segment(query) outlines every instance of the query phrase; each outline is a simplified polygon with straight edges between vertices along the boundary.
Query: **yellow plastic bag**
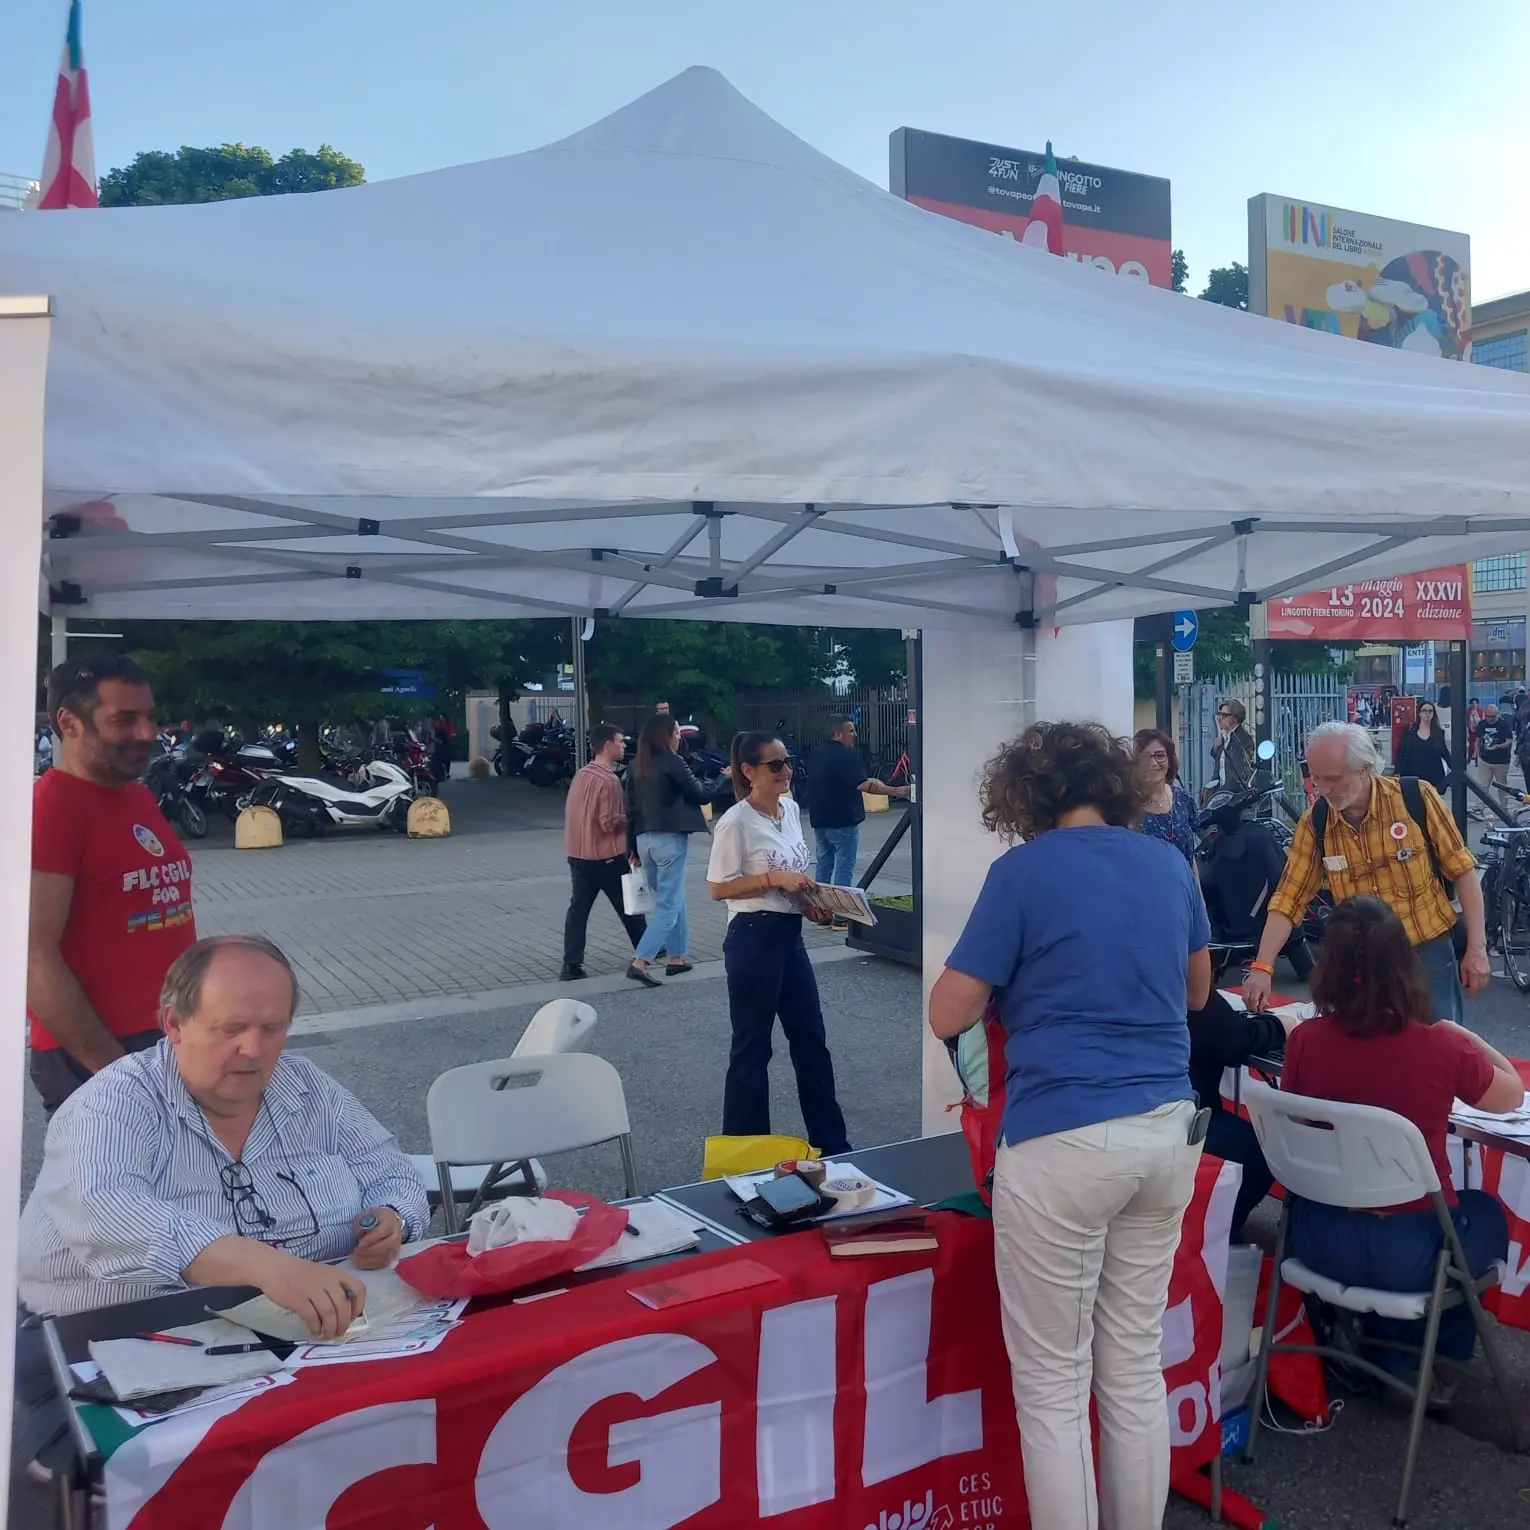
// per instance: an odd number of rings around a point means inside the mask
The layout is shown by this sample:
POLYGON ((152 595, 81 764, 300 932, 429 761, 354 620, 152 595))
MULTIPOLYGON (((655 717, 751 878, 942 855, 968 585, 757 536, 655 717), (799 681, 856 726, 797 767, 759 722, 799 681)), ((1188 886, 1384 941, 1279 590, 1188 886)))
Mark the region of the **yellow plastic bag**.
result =
POLYGON ((820 1153, 802 1138, 783 1135, 713 1135, 705 1138, 702 1180, 772 1169, 779 1162, 790 1159, 817 1159, 820 1153))

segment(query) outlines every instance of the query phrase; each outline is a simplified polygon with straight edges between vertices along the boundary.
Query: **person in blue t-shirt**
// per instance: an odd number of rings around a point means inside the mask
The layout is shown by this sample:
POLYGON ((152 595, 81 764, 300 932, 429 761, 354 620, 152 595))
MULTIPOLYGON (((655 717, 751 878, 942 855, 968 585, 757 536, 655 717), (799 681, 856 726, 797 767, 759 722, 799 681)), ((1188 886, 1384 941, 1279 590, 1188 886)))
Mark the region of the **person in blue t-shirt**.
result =
POLYGON ((992 996, 1006 1032, 1006 1100, 993 1184, 996 1263, 1032 1519, 1048 1527, 1160 1526, 1167 1496, 1170 1442, 1161 1356, 1162 1322, 1173 1259, 1198 1162, 1186 1011, 1206 1004, 1211 984, 1208 920, 1191 868, 1174 847, 1135 831, 1148 787, 1128 745, 1092 723, 1036 723, 989 762, 981 794, 984 827, 1018 843, 993 863, 972 914, 929 998, 929 1026, 944 1040, 977 1023, 992 996), (1090 1389, 1098 1400, 1101 1504, 1097 1501, 1089 1422, 1090 1389))

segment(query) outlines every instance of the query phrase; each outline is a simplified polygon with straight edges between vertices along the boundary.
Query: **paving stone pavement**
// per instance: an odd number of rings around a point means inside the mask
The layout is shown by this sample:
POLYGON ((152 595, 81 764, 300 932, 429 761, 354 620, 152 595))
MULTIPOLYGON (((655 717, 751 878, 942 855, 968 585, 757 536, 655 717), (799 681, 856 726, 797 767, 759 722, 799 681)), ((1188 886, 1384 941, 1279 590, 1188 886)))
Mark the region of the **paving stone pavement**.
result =
MULTIPOLYGON (((443 795, 453 815, 453 837, 435 842, 361 830, 290 842, 278 850, 235 852, 229 827, 218 822, 205 842, 193 846, 195 917, 201 934, 260 933, 278 942, 295 964, 303 994, 300 1014, 322 1014, 420 998, 477 993, 556 979, 562 962, 562 929, 570 890, 562 833, 563 792, 535 789, 519 779, 449 782, 443 795)), ((704 845, 692 845, 687 876, 692 958, 719 959, 726 917, 706 893, 704 845)), ((591 915, 585 968, 593 975, 624 971, 631 954, 623 929, 603 900, 591 915)), ((909 891, 909 854, 906 837, 877 881, 876 892, 909 891)), ((902 816, 896 811, 870 817, 862 836, 863 869, 902 816)), ((840 943, 842 937, 811 930, 811 943, 840 943)))

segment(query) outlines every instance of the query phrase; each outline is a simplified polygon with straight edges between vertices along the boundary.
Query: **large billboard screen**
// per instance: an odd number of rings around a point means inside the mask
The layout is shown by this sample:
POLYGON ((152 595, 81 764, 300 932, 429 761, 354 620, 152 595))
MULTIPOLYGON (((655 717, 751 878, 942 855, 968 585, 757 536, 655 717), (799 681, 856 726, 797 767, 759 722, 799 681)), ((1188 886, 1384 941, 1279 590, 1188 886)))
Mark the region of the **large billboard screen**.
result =
MULTIPOLYGON (((1031 221, 1030 209, 1045 162, 1044 152, 1005 147, 902 127, 890 137, 890 188, 893 193, 931 211, 1019 240, 1031 221)), ((1064 256, 1166 288, 1172 285, 1170 185, 1169 180, 1071 160, 1058 160, 1058 177, 1063 196, 1064 256)))
POLYGON ((1470 582, 1466 565, 1455 565, 1275 598, 1268 605, 1268 636, 1272 639, 1303 639, 1327 642, 1466 640, 1471 632, 1470 582))
POLYGON ((1249 200, 1249 310, 1296 324, 1394 348, 1465 360, 1470 326, 1470 243, 1467 235, 1263 193, 1249 200))

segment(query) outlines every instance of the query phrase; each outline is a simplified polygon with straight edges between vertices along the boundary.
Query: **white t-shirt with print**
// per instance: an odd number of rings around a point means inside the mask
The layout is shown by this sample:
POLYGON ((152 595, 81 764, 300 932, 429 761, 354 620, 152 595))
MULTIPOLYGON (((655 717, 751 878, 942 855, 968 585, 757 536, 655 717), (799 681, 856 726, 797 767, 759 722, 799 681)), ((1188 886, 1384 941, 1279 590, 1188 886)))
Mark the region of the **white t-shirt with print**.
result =
MULTIPOLYGON (((802 832, 800 810, 790 797, 781 799, 781 819, 771 819, 744 801, 736 803, 713 827, 707 878, 711 883, 724 883, 746 876, 762 876, 771 871, 811 872, 809 851, 802 832)), ((787 893, 773 888, 752 897, 727 900, 729 918, 745 912, 800 913, 800 909, 787 893)))

